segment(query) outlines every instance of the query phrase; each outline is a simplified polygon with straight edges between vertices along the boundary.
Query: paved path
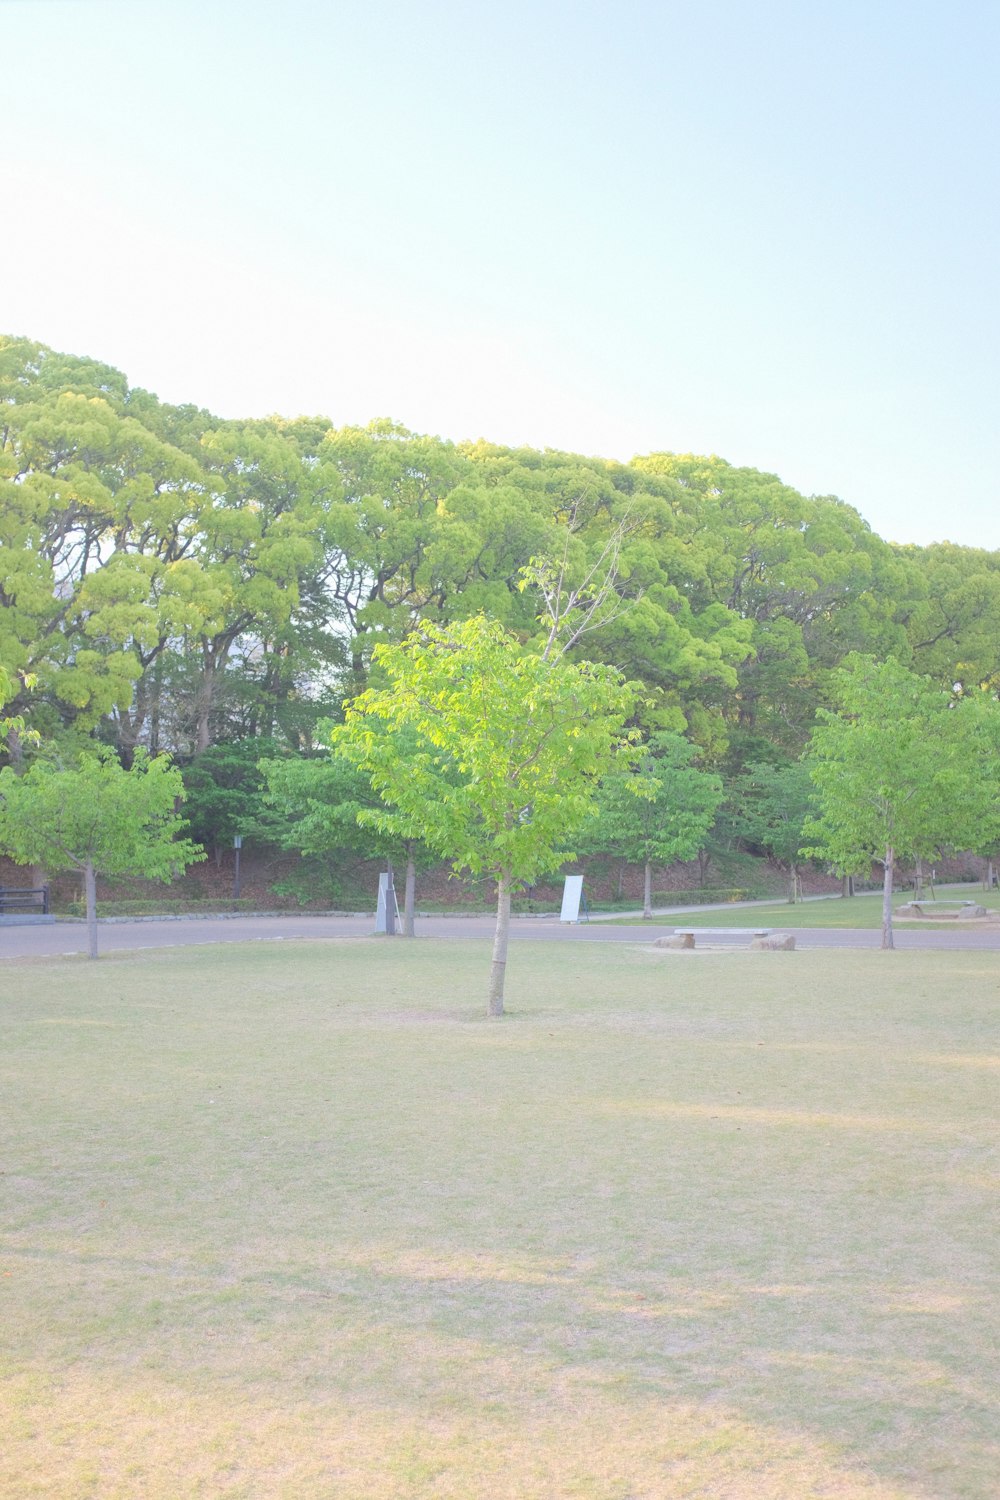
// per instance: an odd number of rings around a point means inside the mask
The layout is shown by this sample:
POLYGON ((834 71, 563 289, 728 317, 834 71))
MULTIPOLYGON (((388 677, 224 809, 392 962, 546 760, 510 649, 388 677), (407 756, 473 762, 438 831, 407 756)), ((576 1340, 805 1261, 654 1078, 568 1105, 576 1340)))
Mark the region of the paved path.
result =
MULTIPOLYGON (((352 938, 372 935, 373 917, 292 916, 274 917, 210 918, 100 922, 99 939, 101 952, 230 942, 352 938)), ((670 931, 670 926, 642 924, 616 926, 597 922, 576 926, 540 918, 512 919, 511 929, 513 940, 647 943, 670 931)), ((53 956, 86 953, 86 927, 81 923, 58 922, 52 925, 0 927, 0 961, 35 956, 53 956)), ((1000 952, 1000 925, 977 929, 896 929, 895 938, 898 949, 974 949, 1000 952)), ((875 929, 795 929, 798 948, 878 948, 881 934, 875 929)), ((493 918, 483 917, 430 917, 418 919, 417 936, 487 939, 493 935, 493 918)), ((714 946, 746 947, 750 933, 743 937, 705 937, 714 946)))

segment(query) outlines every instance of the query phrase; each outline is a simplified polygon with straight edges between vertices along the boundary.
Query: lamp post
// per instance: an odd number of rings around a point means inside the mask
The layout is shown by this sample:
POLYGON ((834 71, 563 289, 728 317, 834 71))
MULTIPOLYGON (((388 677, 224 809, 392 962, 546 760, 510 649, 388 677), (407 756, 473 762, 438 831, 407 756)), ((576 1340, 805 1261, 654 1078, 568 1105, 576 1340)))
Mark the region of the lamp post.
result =
POLYGON ((233 901, 240 899, 240 853, 242 845, 242 835, 236 834, 233 839, 233 846, 235 853, 235 860, 233 894, 233 901))

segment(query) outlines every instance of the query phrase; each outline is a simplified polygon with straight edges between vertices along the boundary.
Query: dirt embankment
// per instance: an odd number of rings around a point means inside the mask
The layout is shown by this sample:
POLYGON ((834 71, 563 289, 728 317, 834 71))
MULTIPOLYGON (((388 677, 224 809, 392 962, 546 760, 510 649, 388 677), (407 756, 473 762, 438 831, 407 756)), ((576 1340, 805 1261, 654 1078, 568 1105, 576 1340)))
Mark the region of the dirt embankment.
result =
MULTIPOLYGON (((243 847, 240 862, 240 905, 254 910, 325 909, 366 909, 374 904, 380 866, 373 862, 354 862, 324 871, 288 854, 243 847)), ((138 879, 98 880, 98 901, 162 902, 169 907, 175 903, 230 902, 234 896, 235 876, 234 850, 229 849, 188 869, 186 873, 170 884, 138 879)), ((642 905, 643 871, 641 866, 620 867, 619 861, 593 859, 568 865, 562 873, 537 884, 528 895, 537 903, 557 903, 561 898, 563 873, 584 873, 588 898, 593 902, 609 902, 618 899, 629 906, 642 905)), ((444 864, 417 874, 417 904, 460 908, 490 906, 496 893, 492 882, 454 876, 444 864)), ((713 870, 709 884, 728 889, 746 887, 752 881, 755 893, 783 894, 786 877, 762 862, 735 878, 713 870)), ((656 893, 696 891, 702 884, 696 861, 654 869, 653 887, 656 893)), ((80 880, 72 875, 57 875, 49 881, 56 910, 66 910, 82 897, 80 880)), ((24 887, 38 882, 40 874, 0 856, 0 886, 24 887)), ((839 881, 818 872, 806 873, 803 883, 807 895, 839 890, 839 881)), ((397 895, 402 902, 403 869, 396 867, 397 895)))

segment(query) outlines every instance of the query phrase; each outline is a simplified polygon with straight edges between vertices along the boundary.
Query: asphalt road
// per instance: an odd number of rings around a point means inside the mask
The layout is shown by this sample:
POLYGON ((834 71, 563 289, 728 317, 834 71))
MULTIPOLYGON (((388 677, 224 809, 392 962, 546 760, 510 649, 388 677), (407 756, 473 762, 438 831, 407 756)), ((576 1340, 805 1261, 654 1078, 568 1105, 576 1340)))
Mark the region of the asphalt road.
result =
MULTIPOLYGON (((374 930, 374 917, 293 916, 109 921, 99 923, 99 944, 102 952, 229 942, 296 940, 324 940, 370 936, 374 930)), ((614 925, 598 922, 570 925, 547 919, 512 919, 511 936, 516 941, 610 942, 649 943, 671 930, 669 925, 614 925)), ((0 926, 0 960, 86 953, 86 927, 80 922, 58 922, 50 925, 0 926)), ((896 929, 895 940, 899 949, 1000 951, 1000 926, 977 929, 896 929)), ((875 929, 795 929, 797 948, 879 948, 880 934, 875 929)), ((488 939, 493 933, 493 918, 485 917, 430 917, 417 919, 417 936, 488 939)), ((713 946, 746 947, 750 934, 721 937, 706 933, 704 942, 713 946)))

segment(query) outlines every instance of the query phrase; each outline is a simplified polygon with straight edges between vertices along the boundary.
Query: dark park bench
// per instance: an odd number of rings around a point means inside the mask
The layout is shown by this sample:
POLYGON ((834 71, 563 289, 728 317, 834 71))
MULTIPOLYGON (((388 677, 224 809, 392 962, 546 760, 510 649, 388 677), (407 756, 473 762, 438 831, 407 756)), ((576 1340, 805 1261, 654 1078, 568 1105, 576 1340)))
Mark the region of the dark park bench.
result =
POLYGON ((48 884, 40 887, 20 888, 0 887, 0 923, 40 921, 54 921, 50 913, 49 892, 48 884))

